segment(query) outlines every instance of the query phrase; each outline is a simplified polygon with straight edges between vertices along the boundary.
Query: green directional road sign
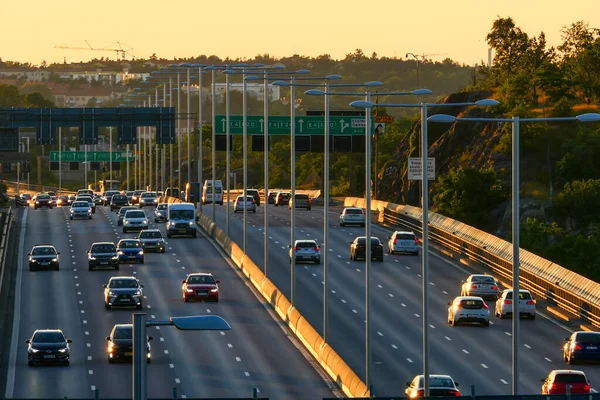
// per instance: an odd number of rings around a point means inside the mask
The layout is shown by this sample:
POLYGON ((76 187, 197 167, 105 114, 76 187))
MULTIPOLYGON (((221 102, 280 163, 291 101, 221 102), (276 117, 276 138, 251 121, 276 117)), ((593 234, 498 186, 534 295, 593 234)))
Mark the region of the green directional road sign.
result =
MULTIPOLYGON (((330 133, 333 135, 365 135, 365 117, 357 116, 330 116, 330 133)), ((295 116, 295 132, 299 135, 323 135, 324 131, 324 116, 295 116)), ((290 117, 284 116, 269 116, 269 134, 278 135, 289 135, 291 130, 290 125, 290 117)), ((247 116, 247 128, 248 134, 264 134, 264 116, 247 116)), ((230 130, 231 134, 243 134, 243 117, 240 115, 232 115, 230 118, 230 130)), ((215 115, 215 134, 226 134, 226 115, 215 115)))
MULTIPOLYGON (((60 161, 67 162, 65 161, 76 162, 86 162, 84 161, 93 162, 110 161, 110 152, 97 152, 91 151, 86 153, 83 151, 64 151, 59 153, 58 151, 50 151, 50 161, 55 162, 60 161), (60 153, 60 159, 58 158, 60 153)), ((112 151, 112 162, 122 162, 134 160, 134 156, 131 151, 128 159, 126 151, 112 151)))

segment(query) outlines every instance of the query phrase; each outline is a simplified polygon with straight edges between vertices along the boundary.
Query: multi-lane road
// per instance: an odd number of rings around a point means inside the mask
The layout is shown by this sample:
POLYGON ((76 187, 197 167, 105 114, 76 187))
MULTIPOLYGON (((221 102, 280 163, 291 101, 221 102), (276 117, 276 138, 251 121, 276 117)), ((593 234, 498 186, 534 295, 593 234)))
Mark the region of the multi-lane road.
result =
MULTIPOLYGON (((116 221, 116 213, 99 206, 92 220, 69 220, 68 207, 49 210, 26 209, 22 216, 22 225, 11 349, 6 396, 10 398, 92 398, 97 388, 101 398, 126 398, 131 396, 131 364, 107 364, 106 338, 115 323, 131 323, 133 309, 104 310, 102 285, 115 275, 135 275, 144 286, 144 310, 150 319, 166 319, 171 316, 215 314, 226 319, 233 329, 225 332, 179 331, 172 327, 149 328, 148 334, 152 336, 152 363, 148 367, 148 397, 171 397, 175 387, 180 398, 235 397, 252 397, 253 388, 258 388, 260 397, 311 400, 336 396, 323 374, 290 338, 289 334, 258 299, 249 286, 206 237, 168 239, 166 254, 147 254, 143 265, 122 264, 119 271, 88 271, 86 251, 94 241, 117 241, 121 238, 135 237, 134 233, 123 234, 116 221), (61 328, 72 341, 70 366, 27 366, 25 341, 37 328, 61 328), (184 303, 181 298, 181 282, 189 272, 210 271, 220 282, 221 297, 219 303, 184 303), (60 252, 60 271, 29 272, 26 254, 32 246, 41 243, 53 243, 60 252)), ((164 224, 150 224, 164 231, 164 224)), ((150 216, 153 210, 146 208, 146 213, 150 216)))
MULTIPOLYGON (((469 326, 450 327, 447 322, 447 303, 460 293, 461 282, 470 273, 479 273, 432 254, 430 261, 429 365, 431 373, 449 373, 455 378, 464 394, 469 394, 473 384, 478 395, 511 393, 511 319, 500 320, 493 316, 493 302, 489 302, 492 323, 489 327, 469 326)), ((391 233, 382 227, 373 225, 372 234, 384 241, 386 252, 383 263, 373 261, 371 278, 372 292, 372 382, 376 396, 395 396, 403 394, 405 382, 422 372, 422 309, 421 258, 408 255, 388 255, 386 239, 391 233)), ((341 207, 331 208, 328 249, 321 249, 329 254, 329 343, 361 378, 365 380, 365 262, 349 260, 349 243, 357 236, 364 235, 364 227, 340 227, 338 217, 341 207)), ((588 365, 567 366, 562 359, 562 345, 572 329, 539 314, 535 321, 521 320, 521 328, 519 389, 521 394, 540 394, 541 380, 553 369, 571 368, 584 370, 592 383, 600 382, 600 366, 588 365)), ((290 269, 288 245, 290 241, 290 212, 287 207, 269 206, 269 255, 267 276, 290 298, 290 269)), ((296 306, 321 335, 323 328, 323 265, 296 264, 296 306)), ((295 239, 312 238, 323 244, 323 208, 314 207, 311 211, 297 209, 295 239)), ((263 266, 264 224, 264 203, 255 214, 248 213, 248 254, 259 266, 263 266)), ((243 213, 237 213, 230 217, 230 235, 241 246, 243 236, 243 213)), ((217 223, 225 230, 225 206, 217 206, 217 223)), ((212 216, 212 204, 203 210, 212 216)))

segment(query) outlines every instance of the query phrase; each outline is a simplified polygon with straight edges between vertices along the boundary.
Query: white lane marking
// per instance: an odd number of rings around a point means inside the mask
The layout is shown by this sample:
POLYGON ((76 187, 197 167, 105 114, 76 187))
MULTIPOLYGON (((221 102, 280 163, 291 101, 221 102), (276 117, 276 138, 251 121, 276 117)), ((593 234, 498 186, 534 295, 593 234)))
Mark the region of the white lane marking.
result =
POLYGON ((413 362, 410 358, 406 358, 406 359, 409 363, 413 363, 413 362))
POLYGON ((85 313, 85 310, 82 310, 80 311, 82 315, 83 314, 85 313))
POLYGON ((406 304, 402 303, 401 304, 402 307, 407 307, 406 304))
POLYGON ((180 263, 181 262, 178 258, 176 261, 176 262, 180 263))
POLYGON ((545 360, 549 362, 552 362, 552 360, 547 357, 544 357, 545 360))
POLYGON ((87 360, 90 361, 92 360, 92 356, 87 356, 87 360))
POLYGON ((356 270, 357 272, 361 272, 361 270, 357 268, 356 270))
POLYGON ((449 293, 447 291, 443 291, 442 290, 443 294, 447 295, 449 293))
POLYGON ((246 371, 245 373, 244 371, 245 376, 249 377, 250 375, 250 373, 246 371))
POLYGON ((382 285, 377 285, 379 289, 380 287, 382 289, 383 288, 382 285))
POLYGON ((182 399, 186 399, 188 397, 186 395, 182 394, 181 397, 182 399))
POLYGON ((445 339, 449 341, 452 341, 450 340, 452 339, 447 336, 445 336, 445 339))
POLYGON ((73 272, 76 272, 78 270, 75 268, 74 267, 73 272))
POLYGON ((93 385, 91 385, 91 390, 94 391, 96 390, 96 387, 93 385))
POLYGON ((80 299, 79 304, 83 304, 83 300, 82 302, 80 299))
POLYGON ((346 303, 346 301, 344 299, 340 300, 344 303, 346 303))
POLYGON ((336 294, 336 291, 335 290, 331 290, 331 293, 336 294))
POLYGON ((88 371, 89 375, 93 375, 93 370, 90 370, 88 371))
POLYGON ((525 347, 529 349, 531 349, 531 346, 527 344, 524 344, 525 347))
POLYGON ((337 257, 340 258, 341 258, 341 255, 338 254, 337 257))
POLYGON ((86 347, 91 348, 91 343, 86 343, 86 347))
POLYGON ((155 315, 151 315, 151 318, 154 319, 155 319, 155 315))
POLYGON ((229 343, 228 342, 228 346, 229 348, 233 348, 233 345, 229 343))
POLYGON ((83 322, 82 320, 83 324, 87 324, 87 320, 83 320, 83 322))
POLYGON ((169 352, 166 348, 164 351, 164 354, 169 354, 169 352))
POLYGON ((410 267, 406 266, 404 267, 408 270, 410 270, 410 267))
POLYGON ((239 357, 235 357, 237 362, 241 362, 241 358, 239 357))
POLYGON ((207 313, 211 313, 211 310, 210 309, 206 309, 207 313))
POLYGON ((159 340, 162 342, 164 342, 164 338, 163 337, 159 337, 159 340))
POLYGON ((513 335, 509 332, 505 332, 506 335, 511 336, 513 335))
POLYGON ((89 331, 85 331, 84 333, 87 337, 89 335, 89 331))
POLYGON ((77 295, 81 295, 81 292, 77 292, 77 295))
POLYGON ((382 337, 384 336, 383 333, 382 333, 378 331, 377 334, 382 337))
POLYGON ((399 349, 398 348, 396 345, 392 344, 391 347, 395 349, 399 349))
POLYGON ((435 326, 431 324, 429 326, 433 329, 435 329, 435 326))
POLYGON ((180 379, 176 378, 175 379, 175 383, 179 384, 180 383, 180 379))
POLYGON ((348 261, 345 262, 349 265, 350 265, 350 262, 348 261))
POLYGON ((470 354, 466 349, 462 349, 462 352, 466 354, 470 354))
POLYGON ((146 299, 147 299, 147 296, 144 295, 143 298, 146 299))
POLYGON ((151 305, 147 305, 147 308, 150 309, 151 307, 151 305))
POLYGON ((488 369, 488 366, 485 364, 481 364, 481 365, 484 369, 488 369))
POLYGON ((77 263, 74 261, 71 263, 74 265, 77 263))
POLYGON ((395 296, 393 294, 389 293, 388 295, 393 298, 395 296))
POLYGON ((174 368, 174 364, 169 364, 169 368, 173 369, 174 368))
POLYGON ((75 286, 78 287, 79 287, 79 283, 76 283, 75 286))
MULTIPOLYGON (((173 256, 176 256, 176 253, 172 253, 173 256)), ((171 248, 170 247, 170 249, 171 249, 171 248)))
POLYGON ((436 285, 432 282, 429 282, 429 285, 434 286, 436 285))
POLYGON ((156 330, 160 330, 160 327, 158 326, 156 326, 156 330))
POLYGON ((225 332, 221 331, 220 330, 220 333, 223 337, 225 334, 225 332))
POLYGON ((414 313, 415 317, 420 318, 420 315, 416 313, 415 314, 414 313))
POLYGON ((357 313, 357 310, 353 309, 352 310, 353 313, 357 313))
POLYGON ((317 275, 314 273, 312 273, 312 276, 316 277, 317 275))
POLYGON ((506 380, 502 379, 499 380, 502 382, 502 383, 507 385, 508 383, 506 380))
POLYGON ((417 275, 420 279, 422 277, 421 274, 417 274, 417 275))

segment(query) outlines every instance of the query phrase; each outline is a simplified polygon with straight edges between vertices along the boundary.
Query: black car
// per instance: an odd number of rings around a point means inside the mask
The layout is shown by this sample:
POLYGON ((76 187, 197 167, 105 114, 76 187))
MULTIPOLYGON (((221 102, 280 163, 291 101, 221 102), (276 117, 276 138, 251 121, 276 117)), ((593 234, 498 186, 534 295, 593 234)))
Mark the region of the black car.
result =
POLYGON ((289 204, 289 202, 291 198, 291 193, 287 192, 278 192, 275 198, 274 206, 290 205, 289 204))
POLYGON ((258 190, 254 189, 247 189, 246 191, 248 196, 252 196, 257 206, 260 206, 260 195, 258 190))
POLYGON ((50 269, 59 270, 59 253, 53 245, 49 244, 40 244, 34 246, 28 255, 29 257, 29 270, 31 271, 43 269, 50 269))
POLYGON ((130 204, 139 204, 139 200, 141 196, 142 193, 146 191, 144 190, 135 190, 132 196, 132 198, 130 202, 130 204))
POLYGON ((15 201, 17 206, 21 206, 28 207, 32 202, 32 198, 31 194, 27 193, 21 193, 20 195, 16 195, 15 197, 15 201))
MULTIPOLYGON (((359 236, 361 237, 356 237, 354 241, 350 243, 350 258, 353 260, 357 260, 360 258, 365 259, 366 255, 366 236, 359 236)), ((375 260, 382 261, 384 260, 383 243, 376 237, 371 237, 371 258, 375 260)))
POLYGON ((113 195, 118 194, 119 194, 119 191, 109 190, 104 193, 101 198, 102 200, 102 205, 107 206, 111 204, 111 199, 113 195))
POLYGON ((123 225, 123 221, 125 214, 128 210, 136 210, 137 208, 138 207, 128 205, 128 206, 121 207, 118 212, 117 220, 118 226, 122 226, 123 225))
POLYGON ((67 206, 69 203, 69 197, 65 195, 60 195, 62 196, 58 196, 57 201, 57 205, 62 206, 67 206))
POLYGON ((105 309, 109 310, 113 307, 135 307, 138 309, 142 309, 142 291, 143 285, 139 284, 139 281, 133 276, 117 276, 109 279, 108 284, 101 285, 104 289, 104 295, 105 309))
POLYGON ((31 338, 25 341, 27 345, 28 365, 32 366, 37 363, 62 363, 69 366, 70 358, 70 348, 69 344, 73 341, 66 339, 61 329, 39 329, 34 332, 31 338))
MULTIPOLYGON (((131 361, 133 356, 133 324, 115 324, 110 335, 106 337, 108 343, 107 348, 107 352, 108 362, 112 364, 116 361, 124 360, 131 361)), ((147 354, 146 358, 147 363, 151 363, 151 347, 150 342, 154 338, 148 335, 146 348, 147 354)))
POLYGON ((88 265, 90 272, 98 267, 103 268, 112 268, 115 270, 119 270, 119 258, 115 244, 111 242, 97 242, 92 244, 91 248, 87 251, 88 255, 88 265))
POLYGON ((119 210, 121 207, 130 205, 127 196, 123 194, 116 194, 114 195, 113 195, 110 201, 110 209, 111 211, 115 210, 119 210))
POLYGON ((51 197, 47 194, 38 194, 35 196, 34 203, 34 209, 38 210, 37 209, 42 207, 46 207, 52 209, 52 204, 51 197))
POLYGON ((267 202, 269 204, 275 204, 275 200, 276 198, 277 192, 269 192, 267 202))

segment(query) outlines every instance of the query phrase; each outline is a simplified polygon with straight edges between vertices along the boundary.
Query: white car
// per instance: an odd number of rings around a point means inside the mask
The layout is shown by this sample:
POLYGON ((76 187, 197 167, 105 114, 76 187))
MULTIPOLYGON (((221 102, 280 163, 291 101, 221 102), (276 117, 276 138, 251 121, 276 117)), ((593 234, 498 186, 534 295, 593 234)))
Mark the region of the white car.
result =
POLYGON ((85 201, 75 201, 71 204, 70 211, 70 220, 81 218, 92 219, 92 210, 89 202, 85 201))
POLYGON ((131 230, 142 230, 148 228, 148 220, 146 216, 144 211, 140 210, 128 210, 125 214, 123 221, 123 233, 126 233, 131 230))
POLYGON ((303 239, 301 240, 296 240, 294 246, 287 246, 291 249, 289 250, 290 262, 294 256, 296 263, 303 262, 313 262, 317 264, 321 263, 320 251, 320 247, 316 241, 312 239, 303 239))
POLYGON ((357 224, 364 228, 365 224, 365 213, 363 209, 355 207, 346 207, 342 212, 339 219, 340 221, 340 226, 344 227, 345 226, 351 224, 357 224))
MULTIPOLYGON (((531 319, 535 319, 536 315, 536 301, 528 290, 521 289, 519 292, 519 303, 518 308, 520 316, 528 317, 531 319)), ((501 319, 512 315, 513 299, 513 289, 505 289, 496 302, 495 311, 496 316, 501 319)))
POLYGON ((418 256, 419 254, 419 241, 414 232, 400 231, 395 231, 388 239, 388 254, 401 253, 409 253, 418 256))
MULTIPOLYGON (((247 212, 251 212, 256 213, 256 203, 253 197, 248 195, 247 197, 246 195, 246 206, 247 212)), ((242 195, 236 198, 234 205, 234 213, 241 212, 245 211, 244 210, 244 202, 243 200, 244 196, 242 195)))
POLYGON ((158 203, 158 198, 156 192, 144 192, 140 195, 139 202, 139 207, 141 208, 145 206, 156 206, 158 203))
POLYGON ((458 296, 453 301, 448 303, 448 323, 453 326, 463 323, 478 323, 484 326, 489 326, 489 317, 490 315, 488 306, 481 297, 469 296, 458 296))

